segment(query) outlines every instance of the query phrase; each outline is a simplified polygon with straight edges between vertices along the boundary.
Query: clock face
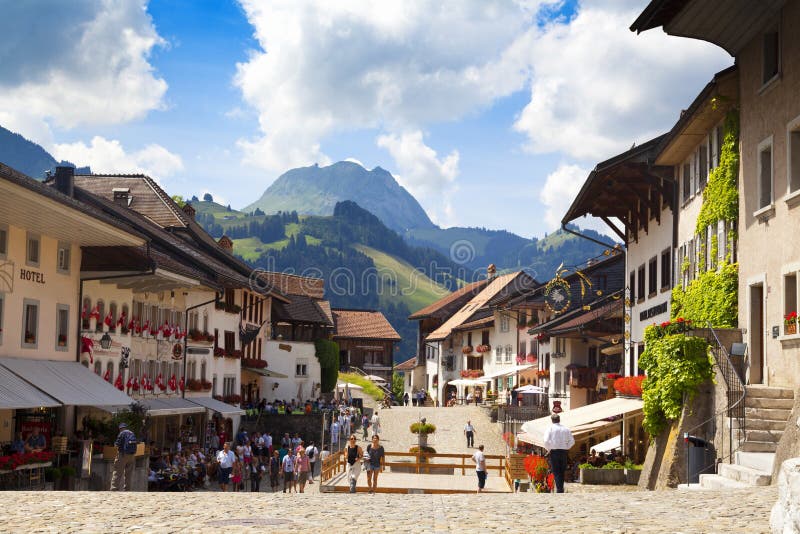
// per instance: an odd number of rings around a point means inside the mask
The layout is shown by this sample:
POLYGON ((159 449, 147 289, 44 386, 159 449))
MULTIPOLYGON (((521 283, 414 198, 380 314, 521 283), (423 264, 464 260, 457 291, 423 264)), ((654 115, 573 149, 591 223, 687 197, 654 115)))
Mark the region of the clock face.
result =
POLYGON ((560 278, 557 278, 550 281, 546 287, 544 292, 545 302, 547 306, 553 313, 558 314, 562 313, 570 307, 571 299, 570 287, 568 282, 560 278))

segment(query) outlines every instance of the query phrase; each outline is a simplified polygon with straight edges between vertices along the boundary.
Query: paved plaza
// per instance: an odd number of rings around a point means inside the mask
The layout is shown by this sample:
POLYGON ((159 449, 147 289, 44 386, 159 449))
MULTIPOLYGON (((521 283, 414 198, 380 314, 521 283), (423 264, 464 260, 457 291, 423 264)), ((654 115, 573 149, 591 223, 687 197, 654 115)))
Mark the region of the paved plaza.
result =
POLYGON ((633 533, 650 532, 697 533, 768 532, 770 510, 777 499, 777 487, 718 492, 680 491, 645 492, 568 485, 566 494, 405 495, 374 494, 294 494, 198 492, 194 493, 18 492, 3 494, 6 504, 0 514, 0 531, 18 533, 48 532, 52 533, 179 532, 307 532, 368 533, 389 532, 418 534, 456 532, 550 532, 633 533))

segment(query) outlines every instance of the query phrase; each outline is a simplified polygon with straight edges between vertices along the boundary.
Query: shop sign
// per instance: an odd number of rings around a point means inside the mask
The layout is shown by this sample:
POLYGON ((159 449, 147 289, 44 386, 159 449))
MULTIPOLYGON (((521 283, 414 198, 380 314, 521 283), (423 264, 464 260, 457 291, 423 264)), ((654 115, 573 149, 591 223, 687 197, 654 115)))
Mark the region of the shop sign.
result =
POLYGON ((640 312, 640 321, 644 321, 659 315, 667 312, 668 304, 667 300, 665 302, 647 309, 640 312))
POLYGON ((570 307, 571 301, 571 297, 570 284, 565 280, 557 276, 547 284, 544 291, 544 297, 545 303, 549 310, 555 314, 560 314, 564 312, 570 307))
POLYGON ((552 412, 557 414, 562 412, 564 410, 561 406, 561 401, 557 400, 553 401, 553 405, 552 412))
POLYGON ((508 466, 509 475, 513 479, 527 480, 529 475, 525 469, 524 463, 525 455, 512 453, 506 459, 508 466))

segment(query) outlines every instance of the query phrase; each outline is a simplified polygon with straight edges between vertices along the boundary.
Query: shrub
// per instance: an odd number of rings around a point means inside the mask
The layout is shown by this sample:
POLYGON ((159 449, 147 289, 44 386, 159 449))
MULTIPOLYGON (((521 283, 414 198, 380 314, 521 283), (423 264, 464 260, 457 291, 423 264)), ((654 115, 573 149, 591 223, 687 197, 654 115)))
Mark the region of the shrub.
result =
POLYGON ((62 477, 62 472, 60 468, 54 467, 49 467, 44 469, 45 481, 59 481, 62 477))
POLYGON ((415 434, 431 434, 436 432, 436 425, 429 423, 423 423, 417 422, 410 425, 410 431, 415 434))
POLYGON ((587 462, 588 463, 583 463, 579 465, 579 468, 582 469, 595 469, 597 468, 593 465, 587 462))
POLYGON ((76 476, 76 469, 71 466, 64 466, 60 468, 61 474, 62 476, 66 478, 68 477, 72 477, 76 476))
POLYGON ((605 464, 602 468, 603 469, 623 469, 624 465, 618 462, 614 461, 610 461, 605 464))

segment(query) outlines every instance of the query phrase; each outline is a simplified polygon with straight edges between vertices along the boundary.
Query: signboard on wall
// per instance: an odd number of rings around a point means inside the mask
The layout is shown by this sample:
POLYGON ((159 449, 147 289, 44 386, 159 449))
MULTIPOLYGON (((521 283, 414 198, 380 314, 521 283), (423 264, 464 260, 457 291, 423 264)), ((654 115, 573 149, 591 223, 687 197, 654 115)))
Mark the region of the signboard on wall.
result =
POLYGON ((524 464, 525 455, 512 453, 507 458, 509 475, 513 479, 527 480, 529 475, 525 469, 524 464))

